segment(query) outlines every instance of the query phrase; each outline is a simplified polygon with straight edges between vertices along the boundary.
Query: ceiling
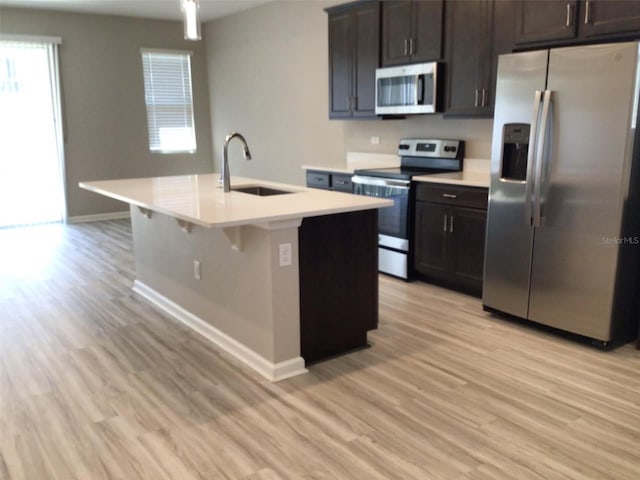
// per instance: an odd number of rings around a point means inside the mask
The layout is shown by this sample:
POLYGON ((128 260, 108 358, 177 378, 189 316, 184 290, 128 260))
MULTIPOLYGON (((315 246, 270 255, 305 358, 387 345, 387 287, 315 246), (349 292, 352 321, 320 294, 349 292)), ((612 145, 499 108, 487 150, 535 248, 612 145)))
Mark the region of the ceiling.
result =
MULTIPOLYGON (((181 20, 180 0, 0 0, 0 6, 8 6, 89 13, 129 16, 145 18, 176 20, 181 20)), ((200 8, 201 20, 204 22, 250 8, 274 0, 200 0, 200 8)))

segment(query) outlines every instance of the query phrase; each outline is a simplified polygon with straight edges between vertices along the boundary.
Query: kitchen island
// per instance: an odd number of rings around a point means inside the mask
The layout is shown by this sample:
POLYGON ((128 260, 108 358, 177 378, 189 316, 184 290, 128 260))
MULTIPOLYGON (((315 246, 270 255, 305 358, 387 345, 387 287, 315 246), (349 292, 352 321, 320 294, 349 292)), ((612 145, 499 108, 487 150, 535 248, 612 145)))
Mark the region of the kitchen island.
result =
POLYGON ((82 188, 126 202, 130 205, 136 267, 134 290, 272 381, 276 381, 305 372, 305 364, 366 346, 366 331, 377 327, 377 208, 391 206, 391 201, 236 177, 231 178, 232 191, 224 194, 218 184, 216 174, 81 182, 82 188))

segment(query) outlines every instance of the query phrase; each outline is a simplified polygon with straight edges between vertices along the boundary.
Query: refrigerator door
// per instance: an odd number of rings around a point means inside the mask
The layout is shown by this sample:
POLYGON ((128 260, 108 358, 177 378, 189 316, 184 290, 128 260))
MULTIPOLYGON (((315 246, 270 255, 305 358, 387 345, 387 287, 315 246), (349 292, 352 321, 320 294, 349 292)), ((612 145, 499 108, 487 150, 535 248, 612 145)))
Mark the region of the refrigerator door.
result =
POLYGON ((632 119, 637 101, 635 97, 638 43, 627 43, 556 49, 550 52, 547 88, 551 92, 548 131, 546 140, 540 197, 541 226, 535 229, 528 319, 604 341, 611 340, 611 320, 614 286, 621 228, 623 203, 628 189, 628 177, 631 159, 631 139, 632 119))
POLYGON ((491 179, 487 226, 483 291, 483 304, 487 307, 525 318, 527 314, 533 230, 529 221, 524 220, 527 209, 526 194, 533 191, 533 167, 532 158, 534 151, 535 129, 538 119, 534 113, 539 109, 540 103, 536 98, 536 91, 544 90, 547 72, 548 54, 547 50, 505 55, 499 57, 491 167, 491 179))

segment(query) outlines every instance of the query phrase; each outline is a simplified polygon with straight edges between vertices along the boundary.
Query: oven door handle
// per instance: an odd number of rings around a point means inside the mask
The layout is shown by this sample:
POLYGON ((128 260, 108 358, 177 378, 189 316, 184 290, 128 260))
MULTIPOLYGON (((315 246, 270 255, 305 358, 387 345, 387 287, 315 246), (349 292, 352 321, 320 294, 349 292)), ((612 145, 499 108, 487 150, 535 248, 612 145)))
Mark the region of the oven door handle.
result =
POLYGON ((351 180, 355 184, 378 186, 397 188, 409 189, 410 181, 408 180, 402 180, 388 179, 373 177, 367 177, 356 175, 354 175, 351 180))

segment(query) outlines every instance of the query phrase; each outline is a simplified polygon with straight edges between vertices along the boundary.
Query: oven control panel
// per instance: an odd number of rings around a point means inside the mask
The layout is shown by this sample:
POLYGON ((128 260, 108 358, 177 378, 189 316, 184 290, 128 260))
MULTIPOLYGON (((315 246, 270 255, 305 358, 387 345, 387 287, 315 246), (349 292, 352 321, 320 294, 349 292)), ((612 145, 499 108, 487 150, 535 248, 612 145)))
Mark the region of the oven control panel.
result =
POLYGON ((460 140, 424 139, 401 139, 398 148, 398 155, 405 157, 423 157, 446 158, 454 159, 463 158, 464 152, 464 141, 460 140))

